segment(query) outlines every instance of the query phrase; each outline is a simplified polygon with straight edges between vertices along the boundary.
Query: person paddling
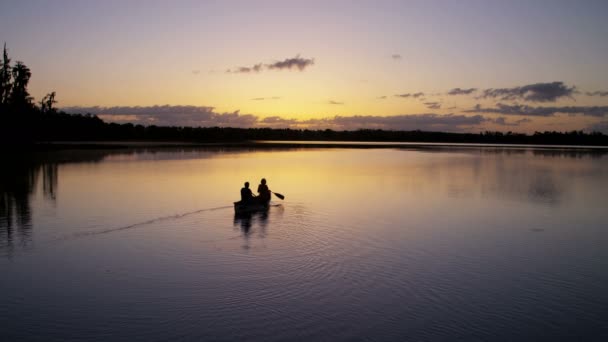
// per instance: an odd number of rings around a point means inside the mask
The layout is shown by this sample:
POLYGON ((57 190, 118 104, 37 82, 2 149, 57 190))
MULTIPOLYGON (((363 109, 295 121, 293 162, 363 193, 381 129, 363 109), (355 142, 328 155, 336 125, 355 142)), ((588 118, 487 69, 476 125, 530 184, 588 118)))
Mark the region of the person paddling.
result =
POLYGON ((264 177, 261 181, 261 183, 258 187, 258 197, 257 197, 261 203, 265 203, 270 201, 271 197, 271 192, 266 184, 266 180, 264 177))
POLYGON ((244 203, 250 202, 252 201, 254 197, 252 192, 250 188, 249 187, 249 182, 245 182, 244 185, 244 186, 241 190, 241 201, 244 203))

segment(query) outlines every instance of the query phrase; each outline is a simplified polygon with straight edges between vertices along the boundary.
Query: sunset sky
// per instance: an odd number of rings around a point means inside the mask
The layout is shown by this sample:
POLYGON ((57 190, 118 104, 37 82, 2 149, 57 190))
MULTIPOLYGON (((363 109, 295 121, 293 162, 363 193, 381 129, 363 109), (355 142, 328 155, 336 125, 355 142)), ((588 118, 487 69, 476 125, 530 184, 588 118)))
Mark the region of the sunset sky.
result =
POLYGON ((608 133, 608 1, 57 1, 1 1, 0 6, 0 40, 6 43, 13 61, 21 60, 33 71, 29 91, 38 100, 50 91, 57 91, 58 106, 69 112, 91 112, 108 121, 166 125, 354 129, 358 128, 409 129, 476 132, 486 130, 529 132, 549 130, 597 130, 608 133))

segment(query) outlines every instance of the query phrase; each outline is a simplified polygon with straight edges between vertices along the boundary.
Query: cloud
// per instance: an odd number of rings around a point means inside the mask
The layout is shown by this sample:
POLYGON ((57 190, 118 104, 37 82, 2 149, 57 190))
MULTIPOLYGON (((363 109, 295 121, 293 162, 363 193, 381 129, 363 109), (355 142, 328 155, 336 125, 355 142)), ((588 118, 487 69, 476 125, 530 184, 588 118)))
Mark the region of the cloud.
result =
POLYGON ((401 60, 402 58, 403 57, 399 54, 395 54, 391 55, 391 58, 394 60, 401 60))
POLYGON ((415 93, 411 93, 397 94, 393 95, 396 97, 407 98, 418 98, 424 96, 424 93, 422 92, 419 92, 415 93))
POLYGON ((330 100, 329 99, 328 104, 335 105, 344 105, 344 102, 340 102, 332 100, 330 100))
POLYGON ((256 116, 248 114, 241 114, 237 111, 230 113, 215 113, 213 107, 199 106, 175 106, 166 105, 162 106, 142 106, 88 107, 66 107, 61 109, 68 113, 88 113, 96 115, 105 121, 123 123, 130 122, 136 124, 164 126, 187 126, 196 127, 200 126, 251 127, 256 124, 258 120, 256 116))
POLYGON ((256 127, 269 127, 276 128, 354 130, 359 129, 411 130, 462 132, 476 131, 483 123, 491 123, 493 119, 486 118, 482 115, 438 114, 432 113, 390 116, 359 115, 353 116, 337 116, 318 119, 301 119, 283 118, 276 116, 262 118, 258 116, 249 114, 243 114, 238 111, 223 113, 216 113, 213 107, 197 106, 166 106, 104 107, 67 107, 61 109, 67 113, 89 113, 97 115, 103 120, 109 122, 128 123, 163 126, 219 127, 239 127, 243 128, 256 127))
POLYGON ((527 123, 532 122, 532 120, 528 118, 524 118, 513 122, 509 122, 506 117, 498 117, 500 118, 493 119, 492 122, 499 125, 504 126, 519 126, 523 123, 527 123))
POLYGON ((586 92, 585 94, 588 96, 595 96, 604 97, 608 96, 608 91, 596 91, 592 92, 586 92))
POLYGON ((454 88, 447 92, 448 95, 468 95, 476 91, 478 89, 476 88, 464 88, 466 89, 458 88, 454 88))
POLYGON ((471 116, 448 114, 444 115, 431 113, 427 114, 400 115, 392 116, 337 116, 330 118, 314 120, 309 120, 308 124, 313 127, 321 129, 325 127, 331 128, 337 130, 374 129, 397 130, 414 130, 437 131, 468 131, 490 120, 480 115, 471 116))
MULTIPOLYGON (((352 116, 337 116, 319 119, 298 120, 273 117, 269 124, 275 127, 304 128, 311 129, 323 129, 346 130, 369 129, 400 130, 448 131, 453 132, 465 132, 476 128, 483 123, 493 121, 480 115, 470 116, 449 114, 445 115, 430 113, 424 114, 385 116, 362 115, 352 116)), ((262 125, 268 124, 267 120, 271 118, 267 118, 261 121, 262 125)))
POLYGON ((386 96, 380 96, 376 99, 385 99, 388 97, 386 96))
POLYGON ((229 69, 225 71, 228 73, 251 73, 253 72, 258 73, 262 70, 263 66, 261 63, 257 63, 259 64, 256 64, 251 67, 240 67, 233 69, 229 69))
POLYGON ((516 123, 518 124, 525 123, 529 123, 534 121, 528 118, 522 118, 524 119, 517 120, 516 123))
POLYGON ((271 97, 260 97, 250 99, 253 101, 257 101, 272 100, 277 100, 281 99, 281 97, 275 96, 271 97))
POLYGON ((424 102, 425 106, 429 109, 440 109, 441 107, 441 103, 439 102, 424 102))
POLYGON ((192 70, 192 74, 197 75, 201 74, 200 73, 200 70, 192 70))
POLYGON ((558 99, 564 97, 572 97, 576 92, 576 86, 568 87, 562 82, 554 82, 550 83, 539 83, 510 88, 495 88, 485 89, 480 97, 485 98, 498 98, 502 100, 517 100, 519 99, 532 102, 554 102, 558 99))
POLYGON ((267 117, 261 120, 260 122, 267 124, 270 123, 270 124, 277 123, 287 123, 294 124, 298 122, 296 119, 288 119, 277 116, 270 116, 272 117, 267 117))
POLYGON ((588 126, 586 130, 592 132, 601 132, 605 134, 608 134, 608 121, 601 121, 592 124, 588 126))
POLYGON ((257 126, 261 127, 276 128, 294 128, 298 126, 299 121, 295 119, 284 118, 277 116, 270 116, 272 117, 267 117, 260 120, 257 126))
POLYGON ((271 70, 276 69, 282 70, 285 69, 291 70, 292 69, 297 69, 302 72, 305 68, 314 64, 314 59, 310 59, 302 58, 299 55, 293 58, 288 58, 282 61, 278 61, 271 64, 267 64, 266 67, 271 70))
POLYGON ((523 105, 518 104, 512 105, 497 103, 495 108, 484 108, 478 104, 472 109, 464 110, 465 113, 494 113, 506 115, 517 115, 528 116, 549 117, 558 114, 580 115, 598 117, 608 116, 608 106, 564 106, 556 107, 552 106, 546 107, 523 105))
POLYGON ((273 63, 268 64, 258 63, 250 67, 239 67, 232 69, 227 69, 225 73, 258 73, 264 70, 289 70, 296 69, 302 71, 308 67, 314 64, 314 59, 301 58, 298 54, 295 58, 288 58, 281 61, 276 61, 273 63))

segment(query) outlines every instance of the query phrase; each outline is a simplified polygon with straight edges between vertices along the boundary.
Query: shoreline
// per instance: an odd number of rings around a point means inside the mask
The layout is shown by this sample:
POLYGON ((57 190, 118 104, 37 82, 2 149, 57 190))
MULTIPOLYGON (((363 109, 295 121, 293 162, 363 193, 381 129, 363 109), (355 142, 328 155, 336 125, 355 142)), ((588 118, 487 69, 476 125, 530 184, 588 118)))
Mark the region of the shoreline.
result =
POLYGON ((18 149, 47 150, 81 150, 156 148, 162 149, 169 148, 257 148, 261 149, 272 148, 357 148, 361 149, 380 148, 405 148, 420 149, 435 148, 439 149, 452 148, 495 148, 518 149, 582 150, 608 152, 608 146, 580 145, 538 144, 517 144, 469 143, 429 142, 397 142, 365 141, 308 141, 260 140, 257 141, 200 143, 196 142, 164 141, 56 141, 17 146, 3 146, 18 149))

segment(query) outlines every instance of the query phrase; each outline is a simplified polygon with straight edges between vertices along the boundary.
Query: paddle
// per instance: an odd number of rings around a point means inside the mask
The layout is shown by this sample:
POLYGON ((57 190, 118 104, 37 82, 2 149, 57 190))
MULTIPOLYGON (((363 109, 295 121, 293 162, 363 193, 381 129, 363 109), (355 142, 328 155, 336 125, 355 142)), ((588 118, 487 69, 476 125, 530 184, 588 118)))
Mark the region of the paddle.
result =
POLYGON ((284 200, 285 196, 279 193, 273 192, 272 192, 275 196, 282 200, 284 200))

